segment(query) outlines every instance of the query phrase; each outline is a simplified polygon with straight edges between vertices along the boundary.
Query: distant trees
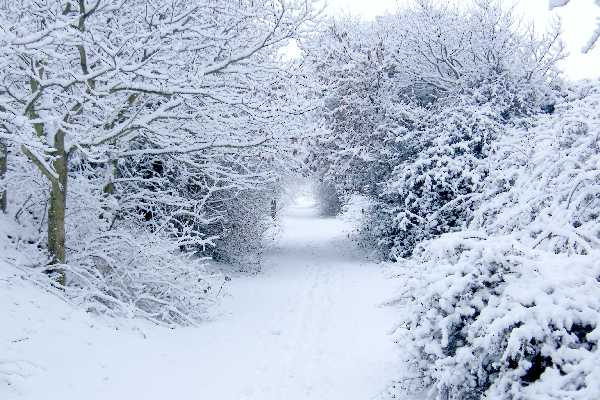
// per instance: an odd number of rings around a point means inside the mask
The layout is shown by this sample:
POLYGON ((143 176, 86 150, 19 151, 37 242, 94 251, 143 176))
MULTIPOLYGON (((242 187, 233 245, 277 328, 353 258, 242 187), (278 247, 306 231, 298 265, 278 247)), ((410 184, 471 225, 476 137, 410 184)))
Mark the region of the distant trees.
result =
POLYGON ((330 217, 337 216, 341 212, 343 204, 339 194, 335 187, 330 182, 324 181, 316 182, 315 187, 315 194, 318 202, 320 215, 330 217))

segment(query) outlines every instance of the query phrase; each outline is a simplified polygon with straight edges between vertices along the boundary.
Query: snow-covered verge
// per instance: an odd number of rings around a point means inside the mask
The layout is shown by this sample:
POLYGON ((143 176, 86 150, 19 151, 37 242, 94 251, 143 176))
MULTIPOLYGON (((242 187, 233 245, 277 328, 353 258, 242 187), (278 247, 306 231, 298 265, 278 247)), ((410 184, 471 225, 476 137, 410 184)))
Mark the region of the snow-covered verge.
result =
POLYGON ((396 391, 425 391, 427 397, 433 399, 600 399, 600 250, 600 86, 595 82, 572 89, 553 114, 535 117, 526 128, 515 128, 498 140, 489 159, 491 172, 486 182, 483 197, 468 228, 419 244, 412 258, 397 263, 397 273, 403 284, 402 291, 393 301, 401 307, 403 318, 396 332, 396 340, 405 350, 406 373, 397 382, 396 391))
MULTIPOLYGON (((59 291, 53 291, 45 286, 38 285, 32 274, 26 273, 21 269, 0 261, 0 331, 0 399, 14 399, 26 394, 33 389, 28 383, 29 379, 37 375, 42 375, 52 369, 60 369, 62 364, 73 354, 81 353, 90 355, 90 349, 94 349, 91 353, 96 356, 87 358, 79 367, 83 369, 89 368, 101 355, 100 349, 93 347, 97 339, 104 336, 113 340, 122 335, 129 340, 142 335, 123 328, 123 321, 112 320, 113 327, 97 317, 87 313, 63 300, 59 291)), ((107 347, 101 350, 112 352, 120 349, 107 347)), ((68 381, 72 377, 64 377, 68 381)))
MULTIPOLYGON (((188 351, 198 340, 206 346, 212 346, 201 333, 193 334, 199 327, 191 328, 168 329, 144 319, 133 319, 106 317, 88 312, 64 297, 69 294, 58 290, 49 289, 46 282, 39 283, 43 276, 35 276, 31 270, 19 268, 0 260, 0 399, 6 400, 25 399, 95 399, 166 398, 170 393, 183 398, 190 395, 190 388, 183 383, 193 379, 181 371, 188 370, 191 375, 195 359, 201 359, 204 355, 188 351)), ((205 361, 206 367, 199 374, 216 363, 205 361)), ((215 346, 215 354, 220 351, 221 346, 215 346)), ((213 313, 218 311, 213 307, 213 313)))

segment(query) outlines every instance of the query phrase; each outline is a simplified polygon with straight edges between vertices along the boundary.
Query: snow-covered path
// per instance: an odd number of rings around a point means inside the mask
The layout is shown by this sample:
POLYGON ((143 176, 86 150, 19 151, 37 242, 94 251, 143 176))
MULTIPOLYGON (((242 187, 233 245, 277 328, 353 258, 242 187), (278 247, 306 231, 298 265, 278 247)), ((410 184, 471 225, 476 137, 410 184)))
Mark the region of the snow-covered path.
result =
POLYGON ((386 279, 378 266, 362 261, 346 237, 351 224, 337 219, 316 218, 313 208, 307 204, 292 207, 282 221, 282 235, 268 252, 262 274, 234 277, 222 306, 223 315, 196 328, 174 330, 146 329, 146 339, 138 333, 89 328, 89 324, 72 317, 76 310, 62 311, 62 323, 43 320, 52 317, 42 314, 33 316, 32 327, 20 352, 11 347, 12 359, 35 360, 33 368, 28 368, 28 377, 18 381, 13 388, 0 387, 0 398, 57 399, 117 399, 282 400, 369 400, 381 393, 394 375, 397 356, 395 347, 387 333, 394 319, 392 310, 378 305, 390 294, 394 282, 386 279), (4 389, 10 397, 2 396, 4 389))

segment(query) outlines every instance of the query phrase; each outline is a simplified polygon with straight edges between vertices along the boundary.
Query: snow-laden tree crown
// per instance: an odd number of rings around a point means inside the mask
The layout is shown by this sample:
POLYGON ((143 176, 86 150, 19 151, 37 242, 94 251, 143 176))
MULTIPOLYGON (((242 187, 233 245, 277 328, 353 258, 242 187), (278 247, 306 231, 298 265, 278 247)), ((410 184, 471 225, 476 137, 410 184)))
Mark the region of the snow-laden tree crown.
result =
POLYGON ((61 283, 83 291, 80 295, 118 313, 142 313, 157 321, 190 322, 203 310, 192 304, 204 298, 203 269, 164 259, 182 253, 211 254, 220 240, 221 257, 236 259, 245 254, 254 254, 269 219, 260 212, 276 195, 281 178, 291 167, 292 138, 301 134, 295 122, 304 109, 289 84, 297 74, 294 65, 280 62, 281 49, 310 31, 318 11, 310 1, 164 1, 83 0, 79 1, 4 1, 0 6, 0 135, 9 160, 5 181, 10 213, 29 230, 24 234, 47 251, 51 267, 61 283), (245 246, 225 234, 236 226, 252 225, 245 246), (43 245, 31 230, 46 231, 47 239, 43 245), (236 213, 241 207, 252 211, 236 213))

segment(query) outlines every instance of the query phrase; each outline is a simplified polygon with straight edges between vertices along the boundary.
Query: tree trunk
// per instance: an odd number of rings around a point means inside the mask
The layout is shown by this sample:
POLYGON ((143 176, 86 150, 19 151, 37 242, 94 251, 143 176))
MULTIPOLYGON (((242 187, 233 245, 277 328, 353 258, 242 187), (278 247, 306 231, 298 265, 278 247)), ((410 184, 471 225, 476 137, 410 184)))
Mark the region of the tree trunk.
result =
MULTIPOLYGON (((51 181, 50 196, 50 202, 48 212, 48 247, 51 257, 51 264, 62 264, 66 261, 65 254, 65 219, 67 188, 67 157, 65 151, 65 137, 64 132, 60 131, 55 135, 54 145, 55 151, 53 155, 55 158, 53 162, 53 167, 58 176, 58 180, 51 181)), ((64 284, 64 273, 60 270, 59 283, 64 284)))
MULTIPOLYGON (((8 148, 4 143, 0 142, 0 180, 4 179, 7 169, 7 164, 8 148)), ((7 191, 4 189, 0 189, 0 212, 6 212, 7 206, 7 191)))
MULTIPOLYGON (((53 145, 54 151, 50 154, 53 158, 52 166, 56 175, 49 171, 42 161, 24 145, 20 146, 23 152, 50 181, 50 193, 48 213, 47 232, 47 243, 50 256, 50 265, 64 264, 66 260, 65 253, 65 221, 67 186, 68 175, 67 156, 65 149, 65 132, 60 128, 55 135, 53 145)), ((37 137, 44 137, 45 133, 44 123, 36 122, 32 126, 37 137)), ((31 119, 38 119, 39 116, 32 104, 25 114, 31 119)), ((58 284, 65 285, 65 275, 63 270, 59 266, 58 271, 58 284)), ((30 83, 31 93, 38 93, 39 87, 37 80, 31 79, 30 83)), ((40 68, 38 72, 41 77, 44 73, 43 68, 39 64, 35 64, 40 68)))

